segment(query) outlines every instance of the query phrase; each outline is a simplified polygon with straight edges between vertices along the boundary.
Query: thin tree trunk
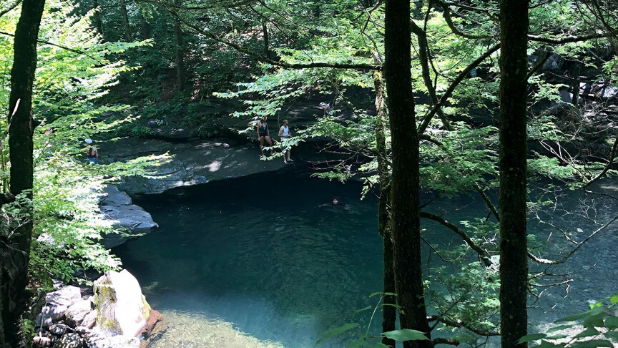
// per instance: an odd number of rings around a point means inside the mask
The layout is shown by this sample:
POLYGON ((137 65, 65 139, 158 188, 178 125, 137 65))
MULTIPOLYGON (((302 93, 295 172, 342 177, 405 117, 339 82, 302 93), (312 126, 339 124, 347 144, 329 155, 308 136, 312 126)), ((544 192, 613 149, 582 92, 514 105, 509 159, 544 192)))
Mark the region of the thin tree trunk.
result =
POLYGON ((501 339, 503 348, 527 347, 527 344, 517 344, 517 340, 527 334, 527 310, 526 306, 528 269, 527 261, 526 204, 527 136, 526 132, 527 88, 527 45, 528 23, 528 0, 500 0, 500 36, 502 45, 500 59, 501 78, 500 87, 500 148, 499 163, 500 185, 499 195, 500 233, 500 273, 501 285, 500 292, 501 314, 501 339))
POLYGON ((101 8, 98 0, 94 0, 94 2, 93 7, 95 11, 93 17, 93 23, 97 31, 101 36, 103 35, 102 22, 101 8))
MULTIPOLYGON (((391 203, 392 233, 394 256, 394 269, 398 304, 404 308, 399 313, 401 328, 422 331, 430 338, 429 326, 426 317, 421 264, 421 248, 419 206, 419 140, 416 129, 413 93, 411 83, 411 55, 410 0, 386 0, 385 21, 385 77, 388 96, 387 102, 390 120, 392 147, 392 192, 391 203)), ((432 341, 410 341, 404 343, 404 348, 419 347, 433 347, 432 341)))
MULTIPOLYGON (((14 195, 25 193, 27 197, 32 198, 33 180, 33 134, 35 123, 32 117, 32 92, 37 62, 37 41, 45 0, 23 0, 22 11, 16 29, 14 43, 14 59, 11 74, 11 89, 8 114, 9 158, 11 163, 10 174, 10 192, 14 195)), ((0 241, 0 253, 3 259, 0 265, 0 304, 2 329, 0 339, 6 341, 9 347, 17 347, 19 341, 17 325, 24 310, 27 297, 26 288, 28 281, 28 259, 31 243, 33 226, 31 217, 28 221, 17 229, 9 240, 0 241), (7 257, 11 262, 6 262, 7 257)), ((32 206, 25 211, 28 216, 32 216, 32 206)))
MULTIPOLYGON (((174 21, 174 30, 176 43, 175 54, 176 61, 177 79, 177 87, 179 91, 184 90, 186 83, 186 74, 184 60, 183 39, 183 35, 180 22, 177 18, 174 21)), ((174 3, 177 7, 181 5, 181 0, 175 0, 174 3)))
POLYGON ((142 10, 140 21, 140 35, 142 40, 146 40, 150 38, 151 38, 151 27, 142 10))
POLYGON ((120 0, 120 6, 123 23, 123 24, 125 31, 126 38, 128 42, 132 42, 133 40, 127 11, 126 4, 126 0, 120 0))
MULTIPOLYGON (((382 332, 395 330, 396 316, 396 308, 391 305, 396 305, 396 297, 387 293, 396 293, 393 264, 393 247, 390 230, 390 219, 388 211, 388 205, 390 193, 390 182, 388 165, 386 159, 387 154, 385 137, 386 117, 386 111, 382 73, 378 71, 373 71, 373 77, 376 96, 375 103, 377 113, 375 129, 378 157, 378 167, 380 191, 378 219, 379 233, 383 240, 383 260, 384 266, 383 277, 383 293, 384 291, 383 305, 382 332)), ((395 341, 384 337, 382 343, 390 347, 395 347, 395 341)))
POLYGON ((264 49, 265 55, 268 59, 272 59, 271 58, 269 47, 269 35, 266 21, 262 21, 263 34, 264 42, 264 49))
MULTIPOLYGON (((413 22, 411 22, 411 30, 417 37, 419 48, 419 60, 421 64, 423 80, 428 92, 432 105, 437 105, 438 101, 437 94, 431 79, 429 67, 429 45, 428 47, 426 32, 413 22)), ((443 126, 446 130, 451 130, 451 127, 441 107, 437 112, 438 116, 442 122, 443 126)))

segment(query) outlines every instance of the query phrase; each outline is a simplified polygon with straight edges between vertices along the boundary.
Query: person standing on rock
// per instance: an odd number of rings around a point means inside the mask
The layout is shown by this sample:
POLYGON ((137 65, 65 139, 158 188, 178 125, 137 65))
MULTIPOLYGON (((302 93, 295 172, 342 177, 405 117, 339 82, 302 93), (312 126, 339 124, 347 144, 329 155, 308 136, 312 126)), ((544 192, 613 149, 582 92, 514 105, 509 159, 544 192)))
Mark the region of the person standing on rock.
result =
POLYGON ((86 143, 88 147, 86 150, 87 158, 87 162, 94 164, 98 164, 98 151, 96 147, 94 146, 94 142, 91 138, 87 138, 83 141, 86 143))
POLYGON ((283 124, 280 128, 278 134, 281 139, 282 146, 283 150, 283 158, 285 165, 289 162, 293 162, 293 161, 290 156, 291 152, 291 145, 288 144, 288 140, 291 136, 291 133, 289 129, 288 122, 287 120, 283 120, 283 124), (287 153, 287 161, 286 158, 286 151, 287 153))
MULTIPOLYGON (((262 117, 259 123, 256 128, 257 128, 258 139, 259 139, 262 156, 264 156, 264 141, 266 141, 271 148, 272 146, 272 141, 269 134, 269 130, 266 117, 262 117)), ((272 154, 272 148, 271 150, 271 156, 272 154)))

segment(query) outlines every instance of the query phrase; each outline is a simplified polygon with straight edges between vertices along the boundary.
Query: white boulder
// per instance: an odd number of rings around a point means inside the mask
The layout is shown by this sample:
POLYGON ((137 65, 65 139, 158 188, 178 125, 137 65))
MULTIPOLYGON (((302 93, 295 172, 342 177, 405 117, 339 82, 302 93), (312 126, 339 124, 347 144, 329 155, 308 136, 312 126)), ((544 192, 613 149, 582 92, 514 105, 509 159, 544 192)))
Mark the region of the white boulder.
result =
POLYGON ((109 335, 123 335, 131 337, 137 336, 145 327, 149 318, 151 309, 145 298, 142 294, 140 286, 136 278, 127 271, 124 270, 120 272, 110 271, 94 282, 94 290, 95 294, 94 299, 95 309, 97 314, 95 330, 103 332, 109 335))

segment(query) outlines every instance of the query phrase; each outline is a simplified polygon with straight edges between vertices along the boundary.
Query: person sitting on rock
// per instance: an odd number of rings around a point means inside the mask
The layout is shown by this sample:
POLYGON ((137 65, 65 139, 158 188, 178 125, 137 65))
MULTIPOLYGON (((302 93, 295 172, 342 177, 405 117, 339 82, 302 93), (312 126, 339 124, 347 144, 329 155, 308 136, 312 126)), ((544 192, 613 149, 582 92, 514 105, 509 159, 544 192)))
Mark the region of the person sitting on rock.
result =
POLYGON ((291 146, 288 144, 286 144, 288 139, 291 137, 291 133, 288 126, 288 122, 287 120, 283 120, 283 124, 280 128, 278 134, 281 139, 282 145, 285 148, 283 149, 284 153, 283 157, 285 165, 289 160, 289 162, 293 162, 293 161, 290 156, 291 150, 291 146), (286 158, 286 151, 287 153, 287 161, 286 158))
POLYGON ((94 142, 91 138, 87 138, 83 141, 86 143, 88 147, 86 150, 87 158, 87 162, 90 163, 94 164, 98 164, 98 151, 96 147, 94 146, 94 142))
MULTIPOLYGON (((269 130, 266 117, 262 117, 256 128, 257 128, 258 139, 259 139, 262 156, 264 156, 264 141, 266 141, 271 148, 273 146, 272 141, 269 134, 269 130)), ((271 156, 272 154, 272 148, 271 150, 271 156)))

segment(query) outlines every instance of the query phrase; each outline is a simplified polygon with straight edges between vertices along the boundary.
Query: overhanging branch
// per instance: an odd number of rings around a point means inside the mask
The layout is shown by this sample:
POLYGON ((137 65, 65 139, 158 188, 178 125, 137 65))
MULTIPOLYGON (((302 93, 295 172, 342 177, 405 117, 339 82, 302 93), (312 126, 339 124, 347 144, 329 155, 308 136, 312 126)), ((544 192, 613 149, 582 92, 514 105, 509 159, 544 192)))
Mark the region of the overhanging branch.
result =
POLYGON ((446 227, 450 229, 461 237, 469 247, 475 251, 479 256, 487 268, 492 265, 489 254, 486 250, 479 246, 463 231, 456 225, 437 215, 432 213, 421 211, 420 213, 420 217, 432 220, 437 222, 446 227))

